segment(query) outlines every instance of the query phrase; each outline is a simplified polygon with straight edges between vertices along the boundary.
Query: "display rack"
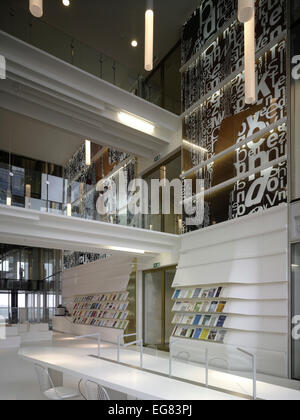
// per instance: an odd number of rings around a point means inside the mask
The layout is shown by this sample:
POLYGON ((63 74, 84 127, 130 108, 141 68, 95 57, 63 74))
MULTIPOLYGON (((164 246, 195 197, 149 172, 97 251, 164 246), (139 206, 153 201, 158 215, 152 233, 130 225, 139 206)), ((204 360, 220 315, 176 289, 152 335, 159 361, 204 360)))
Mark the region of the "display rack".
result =
POLYGON ((74 324, 95 326, 109 328, 122 329, 126 329, 129 321, 127 320, 128 314, 127 308, 129 303, 128 298, 129 292, 108 292, 110 293, 105 293, 94 295, 77 296, 73 298, 73 310, 72 315, 74 324))
POLYGON ((225 313, 227 301, 222 298, 223 288, 218 286, 210 288, 192 287, 176 288, 172 298, 175 302, 171 311, 175 313, 172 322, 175 326, 172 335, 174 337, 185 338, 195 340, 223 343, 228 330, 223 327, 229 315, 225 313))

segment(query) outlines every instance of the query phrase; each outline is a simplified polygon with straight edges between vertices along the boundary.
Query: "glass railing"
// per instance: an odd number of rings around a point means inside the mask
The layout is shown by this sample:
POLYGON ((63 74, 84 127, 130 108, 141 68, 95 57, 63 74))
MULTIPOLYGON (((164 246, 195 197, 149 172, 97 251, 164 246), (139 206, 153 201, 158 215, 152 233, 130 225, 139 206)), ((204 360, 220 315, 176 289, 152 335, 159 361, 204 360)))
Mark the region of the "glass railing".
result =
MULTIPOLYGON (((107 214, 101 215, 97 203, 100 196, 100 192, 96 190, 96 185, 91 185, 77 182, 72 184, 69 189, 71 189, 71 208, 68 204, 68 180, 61 177, 52 177, 47 180, 46 175, 37 171, 33 173, 23 169, 0 162, 0 204, 12 207, 24 208, 54 215, 68 216, 83 219, 96 221, 125 226, 175 234, 180 234, 180 215, 169 214, 169 215, 152 214, 146 215, 131 213, 129 207, 130 200, 134 200, 135 197, 118 190, 118 180, 121 170, 112 176, 117 188, 116 195, 112 188, 112 196, 110 203, 117 203, 114 211, 109 210, 109 203, 107 207, 107 214), (25 188, 28 184, 31 188, 29 189, 25 188), (123 200, 119 199, 122 193, 123 200), (26 196, 28 190, 31 194, 26 196)), ((126 175, 126 166, 122 170, 126 175)))
POLYGON ((35 307, 20 308, 4 307, 0 307, 0 324, 10 325, 30 323, 49 323, 54 316, 55 312, 55 308, 51 307, 44 308, 44 307, 39 308, 35 307))
POLYGON ((10 7, 10 2, 6 0, 1 0, 0 5, 0 30, 9 34, 54 56, 68 63, 110 83, 120 88, 168 110, 174 113, 180 113, 180 104, 174 98, 167 98, 160 87, 156 86, 152 83, 150 87, 144 83, 143 77, 136 71, 127 67, 111 57, 91 47, 47 23, 42 19, 36 19, 28 12, 18 7, 10 7))

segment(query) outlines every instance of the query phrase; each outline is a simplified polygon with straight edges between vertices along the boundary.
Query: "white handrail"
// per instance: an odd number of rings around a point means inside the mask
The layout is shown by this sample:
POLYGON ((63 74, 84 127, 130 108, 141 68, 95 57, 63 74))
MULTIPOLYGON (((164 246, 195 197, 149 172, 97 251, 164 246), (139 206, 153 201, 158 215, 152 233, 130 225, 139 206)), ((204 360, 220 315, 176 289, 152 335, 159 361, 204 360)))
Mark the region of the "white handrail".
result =
POLYGON ((172 374, 172 367, 173 351, 173 345, 181 341, 179 340, 174 340, 169 343, 169 375, 171 378, 172 374))
POLYGON ((75 340, 82 339, 80 338, 97 337, 98 339, 98 355, 99 359, 101 357, 100 352, 101 354, 101 337, 100 333, 96 333, 94 334, 90 334, 74 337, 75 340))
POLYGON ((257 377, 257 362, 256 355, 245 350, 240 348, 237 348, 237 350, 246 355, 250 356, 252 359, 253 377, 253 399, 256 400, 257 398, 257 383, 256 385, 257 377))
MULTIPOLYGON (((141 339, 139 339, 132 342, 125 344, 123 344, 123 347, 126 348, 130 346, 135 344, 139 344, 140 348, 140 367, 143 368, 143 340, 141 339)), ((137 338, 137 333, 132 333, 134 334, 130 334, 120 335, 118 337, 118 341, 117 356, 117 360, 119 364, 120 362, 120 356, 121 340, 122 338, 136 336, 137 338)))

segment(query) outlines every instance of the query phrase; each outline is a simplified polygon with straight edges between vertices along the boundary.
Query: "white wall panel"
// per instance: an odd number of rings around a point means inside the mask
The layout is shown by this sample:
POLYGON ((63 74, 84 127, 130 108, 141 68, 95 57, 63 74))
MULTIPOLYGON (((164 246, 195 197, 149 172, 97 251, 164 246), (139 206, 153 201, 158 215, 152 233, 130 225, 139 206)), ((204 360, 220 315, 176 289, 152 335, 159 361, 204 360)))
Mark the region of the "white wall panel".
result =
POLYGON ((194 345, 199 348, 204 345, 215 346, 219 349, 242 347, 250 349, 256 352, 259 362, 259 372, 283 376, 287 376, 288 329, 288 283, 287 206, 283 205, 266 211, 227 222, 184 235, 182 240, 178 268, 173 285, 175 287, 203 286, 205 288, 219 286, 223 286, 222 294, 219 299, 228 300, 223 313, 228 315, 224 328, 228 330, 223 344, 207 343, 196 340, 182 340, 185 344, 186 351, 192 351, 192 359, 196 359, 197 355, 192 349, 194 345), (273 358, 274 364, 270 363, 269 357, 273 358))

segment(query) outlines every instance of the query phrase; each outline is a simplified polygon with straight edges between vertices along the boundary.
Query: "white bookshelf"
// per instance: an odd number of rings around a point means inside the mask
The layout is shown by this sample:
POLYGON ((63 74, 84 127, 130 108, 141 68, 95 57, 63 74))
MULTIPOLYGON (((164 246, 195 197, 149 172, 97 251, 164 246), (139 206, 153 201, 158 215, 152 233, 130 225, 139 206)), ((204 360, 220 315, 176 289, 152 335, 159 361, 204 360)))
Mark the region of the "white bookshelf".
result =
POLYGON ((127 318, 129 314, 127 310, 129 302, 128 299, 129 292, 125 291, 126 292, 109 292, 100 294, 75 296, 73 299, 73 307, 72 318, 74 324, 96 327, 122 329, 126 329, 129 322, 127 318))

